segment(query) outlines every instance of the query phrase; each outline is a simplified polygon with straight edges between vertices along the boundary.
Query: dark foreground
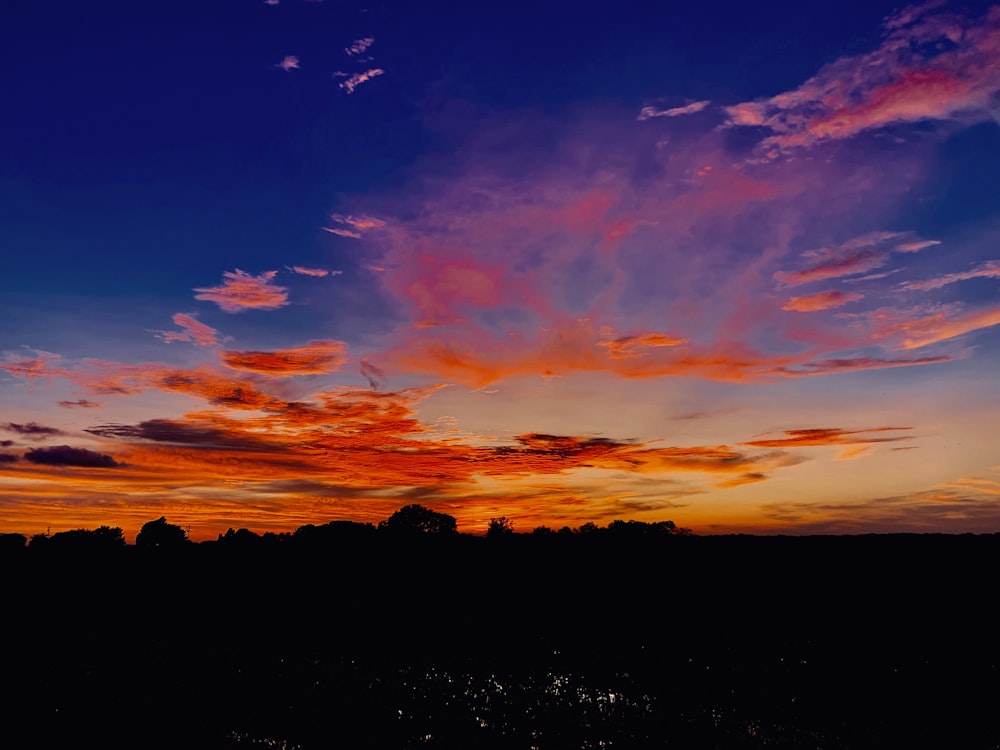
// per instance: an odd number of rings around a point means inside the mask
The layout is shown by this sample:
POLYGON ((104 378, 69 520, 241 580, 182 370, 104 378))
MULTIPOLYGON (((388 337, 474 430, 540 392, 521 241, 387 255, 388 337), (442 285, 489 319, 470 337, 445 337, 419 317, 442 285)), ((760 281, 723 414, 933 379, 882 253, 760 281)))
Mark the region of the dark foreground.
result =
POLYGON ((891 536, 807 538, 697 537, 614 539, 600 535, 400 538, 343 528, 299 545, 221 542, 173 550, 128 548, 91 554, 18 550, 0 558, 6 593, 2 618, 2 747, 259 748, 539 748, 1000 748, 1000 638, 995 608, 1000 536, 891 536))

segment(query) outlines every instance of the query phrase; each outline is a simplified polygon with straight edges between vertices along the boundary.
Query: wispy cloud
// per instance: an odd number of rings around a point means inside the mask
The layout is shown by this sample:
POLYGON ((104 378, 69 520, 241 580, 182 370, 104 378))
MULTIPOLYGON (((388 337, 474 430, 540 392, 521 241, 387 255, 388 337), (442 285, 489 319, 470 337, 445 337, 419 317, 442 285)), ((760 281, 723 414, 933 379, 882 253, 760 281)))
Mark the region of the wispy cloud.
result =
POLYGON ((37 440, 64 434, 62 430, 52 427, 41 425, 35 422, 21 423, 9 422, 5 424, 0 424, 0 428, 9 432, 13 432, 25 438, 37 440))
POLYGON ((785 522, 798 533, 843 534, 879 532, 884 533, 926 532, 945 533, 981 532, 996 529, 1000 524, 1000 503, 989 485, 984 486, 960 480, 933 489, 854 502, 828 503, 805 502, 767 503, 760 508, 766 516, 785 522))
POLYGON ((951 355, 936 355, 924 357, 891 359, 861 356, 855 357, 825 359, 804 362, 792 367, 784 367, 777 368, 776 372, 788 376, 807 376, 826 375, 856 371, 885 369, 898 367, 919 366, 949 362, 956 358, 951 355))
POLYGON ((880 268, 886 264, 893 252, 912 253, 939 243, 932 241, 917 241, 897 242, 905 234, 898 232, 874 232, 854 238, 840 245, 808 251, 802 255, 812 261, 811 265, 799 270, 775 272, 774 277, 782 286, 795 286, 817 281, 835 279, 864 273, 880 268))
POLYGON ((727 108, 730 126, 758 126, 770 129, 774 134, 763 140, 760 148, 783 150, 809 146, 826 141, 849 138, 861 132, 896 124, 961 117, 991 119, 991 101, 1000 89, 1000 7, 993 7, 978 19, 950 13, 934 13, 931 4, 908 9, 886 21, 884 40, 873 52, 839 59, 825 67, 798 88, 761 101, 745 102, 727 108))
POLYGON ((347 94, 352 94, 358 86, 369 81, 375 77, 382 75, 385 71, 380 68, 373 68, 366 71, 351 75, 339 84, 339 88, 346 90, 347 94))
POLYGON ((223 285, 217 287, 195 288, 195 299, 217 303, 222 310, 233 313, 251 309, 272 310, 288 305, 287 289, 271 283, 277 272, 270 270, 257 276, 253 276, 239 269, 232 272, 225 272, 223 285))
POLYGON ((692 103, 687 105, 663 109, 658 109, 652 106, 646 106, 642 107, 636 120, 642 121, 659 117, 674 117, 697 113, 705 109, 711 102, 707 100, 692 103))
POLYGON ((287 55, 280 62, 275 65, 276 66, 287 72, 300 68, 300 61, 297 56, 287 55))
POLYGON ((223 364, 232 369, 261 373, 274 377, 286 377, 303 375, 326 374, 341 369, 346 360, 347 345, 340 341, 327 340, 325 341, 313 341, 301 347, 271 351, 220 351, 219 355, 223 364))
POLYGON ((58 354, 35 351, 36 356, 19 358, 9 354, 0 363, 0 370, 5 371, 11 375, 29 380, 61 376, 66 371, 57 364, 61 359, 58 354))
POLYGON ((953 314, 948 309, 918 318, 899 320, 887 323, 875 332, 878 337, 893 337, 901 339, 900 348, 906 350, 918 349, 933 344, 949 340, 968 333, 1000 324, 1000 305, 961 314, 953 314))
POLYGON ((349 238, 358 239, 362 236, 360 232, 340 227, 321 227, 325 231, 340 236, 349 238))
POLYGON ((103 404, 85 399, 72 400, 74 401, 66 400, 61 400, 56 403, 61 407, 66 408, 100 408, 103 404))
POLYGON ((350 56, 364 53, 376 40, 372 37, 366 37, 355 40, 349 47, 345 48, 346 54, 350 56))
POLYGON ((323 227, 324 231, 341 236, 357 239, 361 238, 364 232, 385 227, 386 223, 382 220, 369 216, 357 216, 334 213, 329 216, 332 221, 341 226, 335 227, 323 227))
POLYGON ((1000 260, 987 261, 968 271, 952 273, 921 281, 905 282, 900 284, 900 288, 909 291, 928 291, 938 289, 957 282, 978 278, 1000 278, 1000 260))
POLYGON ((218 345, 218 331, 200 322, 193 314, 178 313, 173 316, 173 322, 181 327, 182 331, 158 331, 154 332, 165 342, 170 343, 178 341, 187 342, 192 342, 201 347, 212 347, 218 345))

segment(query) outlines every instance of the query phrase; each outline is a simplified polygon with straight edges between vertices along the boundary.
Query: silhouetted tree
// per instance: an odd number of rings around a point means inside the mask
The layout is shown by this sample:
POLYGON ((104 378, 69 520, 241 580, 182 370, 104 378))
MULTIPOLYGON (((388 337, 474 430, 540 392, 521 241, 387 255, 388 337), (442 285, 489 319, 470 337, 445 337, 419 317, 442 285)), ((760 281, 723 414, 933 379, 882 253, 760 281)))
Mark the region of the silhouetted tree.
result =
POLYGON ((491 518, 486 533, 486 537, 492 539, 511 536, 514 532, 513 529, 513 524, 505 515, 498 518, 491 518))
POLYGON ((431 534, 435 535, 454 534, 457 529, 457 521, 453 516, 428 509, 418 504, 412 504, 403 507, 394 513, 386 520, 379 523, 379 528, 395 532, 431 534))
POLYGON ((160 548, 165 549, 182 547, 189 542, 186 532, 182 527, 168 523, 165 517, 161 516, 159 519, 145 523, 136 537, 135 543, 137 547, 148 548, 160 548))
POLYGON ((114 551, 124 548, 126 544, 123 531, 120 527, 111 527, 104 525, 93 530, 79 529, 58 532, 46 538, 45 548, 55 552, 74 554, 88 554, 114 551))
POLYGON ((21 552, 25 549, 27 538, 25 535, 17 533, 4 533, 0 535, 0 554, 21 552))

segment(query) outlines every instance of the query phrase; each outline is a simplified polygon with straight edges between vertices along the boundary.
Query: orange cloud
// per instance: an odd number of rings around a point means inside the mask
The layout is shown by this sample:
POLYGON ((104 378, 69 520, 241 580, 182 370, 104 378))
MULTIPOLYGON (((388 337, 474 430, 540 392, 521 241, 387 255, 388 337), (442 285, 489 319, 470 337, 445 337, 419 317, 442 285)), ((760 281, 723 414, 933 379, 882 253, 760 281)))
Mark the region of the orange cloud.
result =
POLYGON ((495 337, 483 330, 475 331, 466 339, 451 336, 447 329, 434 338, 424 329, 410 337, 386 356, 397 370, 435 373, 439 376, 477 388, 517 375, 559 376, 575 372, 606 372, 629 378, 645 378, 675 375, 738 382, 789 374, 787 370, 808 360, 804 355, 766 355, 737 341, 720 341, 708 346, 696 346, 658 332, 611 341, 587 320, 564 323, 541 331, 533 338, 515 336, 495 337))
POLYGON ((224 365, 232 369, 254 372, 277 377, 285 377, 303 375, 325 374, 339 370, 346 360, 347 345, 343 341, 324 340, 311 342, 301 347, 267 352, 263 351, 220 351, 219 355, 224 365))
POLYGON ((645 354, 644 349, 659 347, 671 347, 689 343, 689 339, 685 338, 670 337, 662 333, 651 333, 647 334, 623 337, 598 344, 607 348, 610 356, 614 359, 623 359, 639 357, 645 354))
POLYGON ((889 437, 872 437, 870 433, 880 433, 892 431, 910 430, 910 427, 883 427, 863 430, 845 430, 838 428, 822 428, 794 429, 781 432, 784 437, 776 438, 762 438, 740 443, 744 445, 777 448, 867 444, 899 441, 912 438, 911 436, 889 437))
POLYGON ((384 74, 384 70, 380 68, 373 68, 361 73, 353 74, 344 81, 339 84, 339 87, 346 90, 348 94, 353 93, 357 87, 377 76, 384 74))
POLYGON ((971 332, 1000 324, 1000 305, 960 315, 954 315, 947 309, 920 318, 898 319, 879 324, 872 334, 875 338, 900 337, 899 349, 907 350, 917 349, 954 338, 971 332))
POLYGON ((814 312, 839 307, 854 301, 862 299, 863 295, 859 293, 847 293, 835 290, 830 290, 804 296, 793 296, 782 305, 782 309, 787 311, 808 312, 814 312))
POLYGON ((214 302, 224 311, 234 313, 250 309, 275 310, 288 304, 287 289, 270 283, 277 271, 267 271, 258 276, 253 276, 237 268, 234 272, 224 272, 224 282, 220 287, 196 288, 195 299, 214 302))

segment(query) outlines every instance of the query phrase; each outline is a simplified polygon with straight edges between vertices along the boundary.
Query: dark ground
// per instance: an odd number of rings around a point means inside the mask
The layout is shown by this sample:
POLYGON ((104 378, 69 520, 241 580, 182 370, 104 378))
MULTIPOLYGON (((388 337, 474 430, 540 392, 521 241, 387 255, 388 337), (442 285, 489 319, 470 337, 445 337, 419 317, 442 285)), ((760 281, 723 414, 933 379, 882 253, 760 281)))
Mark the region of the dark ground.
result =
POLYGON ((294 542, 248 538, 163 549, 10 549, 0 557, 6 596, 0 632, 4 651, 1 747, 251 748, 625 748, 1000 748, 1000 641, 995 602, 1000 536, 724 537, 669 536, 628 538, 607 534, 401 537, 364 527, 330 525, 294 542))

